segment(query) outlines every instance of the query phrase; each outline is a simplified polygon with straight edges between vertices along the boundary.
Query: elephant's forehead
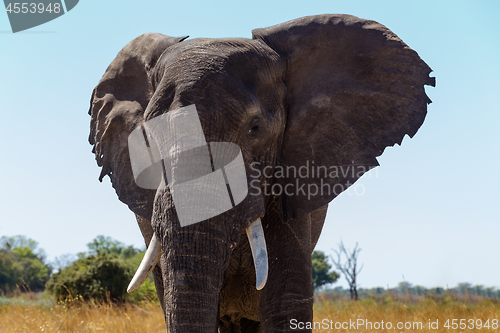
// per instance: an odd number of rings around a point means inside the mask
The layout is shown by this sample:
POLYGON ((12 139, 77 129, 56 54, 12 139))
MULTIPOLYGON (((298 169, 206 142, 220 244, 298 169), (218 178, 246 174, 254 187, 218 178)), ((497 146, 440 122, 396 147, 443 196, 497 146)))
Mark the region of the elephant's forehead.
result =
MULTIPOLYGON (((210 123, 212 128, 222 128, 229 123, 235 124, 235 129, 249 121, 255 116, 264 115, 271 118, 277 117, 277 113, 282 113, 281 106, 286 89, 281 79, 285 69, 286 64, 274 51, 259 41, 240 38, 229 39, 195 39, 181 42, 167 49, 161 57, 155 69, 156 90, 149 107, 147 118, 169 110, 172 110, 195 103, 202 122, 210 123)), ((230 130, 226 135, 232 135, 230 130)))
MULTIPOLYGON (((177 104, 182 106, 186 100, 191 104, 202 105, 208 103, 212 105, 217 104, 218 108, 236 108, 244 110, 259 107, 254 105, 259 98, 264 101, 280 99, 283 92, 279 82, 286 65, 282 59, 271 49, 259 41, 241 38, 205 39, 188 40, 178 43, 168 48, 162 55, 155 69, 156 85, 160 91, 156 94, 175 96, 173 102, 182 101, 177 104)), ((178 106, 175 102, 173 106, 178 106)))
POLYGON ((235 72, 239 74, 251 75, 257 72, 267 71, 271 68, 277 68, 276 64, 281 61, 278 55, 270 48, 266 45, 258 41, 242 38, 227 38, 219 39, 197 38, 199 39, 187 40, 173 45, 164 52, 159 60, 158 65, 163 70, 174 70, 180 74, 191 76, 210 74, 219 74, 226 75, 235 72))
POLYGON ((180 43, 173 45, 169 48, 169 53, 174 54, 196 54, 199 56, 206 56, 227 58, 241 54, 249 54, 254 53, 263 57, 268 57, 274 52, 265 45, 255 40, 243 38, 222 38, 218 39, 204 38, 197 38, 190 40, 186 40, 180 43))

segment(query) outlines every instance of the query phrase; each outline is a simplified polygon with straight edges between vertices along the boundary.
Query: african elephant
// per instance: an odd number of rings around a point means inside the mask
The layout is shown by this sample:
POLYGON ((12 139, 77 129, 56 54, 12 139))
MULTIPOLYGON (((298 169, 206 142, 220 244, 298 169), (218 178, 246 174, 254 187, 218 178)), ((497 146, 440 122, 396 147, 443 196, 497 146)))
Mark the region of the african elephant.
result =
POLYGON ((311 255, 320 234, 325 219, 328 203, 371 168, 378 165, 376 157, 387 147, 401 142, 406 133, 412 138, 423 122, 430 102, 423 85, 435 85, 435 80, 429 76, 431 70, 419 56, 386 27, 376 22, 347 15, 319 15, 301 18, 266 28, 253 30, 253 38, 194 39, 176 38, 154 33, 142 34, 124 47, 112 62, 93 92, 90 107, 91 123, 90 142, 101 170, 100 179, 108 175, 118 196, 135 214, 146 243, 151 244, 131 289, 143 280, 153 268, 154 279, 169 332, 291 332, 290 321, 312 322, 313 293, 311 271, 311 255), (131 164, 128 138, 133 131, 149 120, 194 104, 207 142, 230 142, 239 146, 244 162, 248 192, 244 200, 227 211, 197 223, 181 227, 168 183, 154 190, 137 186, 131 164), (258 254, 267 253, 267 258, 252 259, 252 249, 258 254), (249 243, 250 232, 258 239, 249 243))

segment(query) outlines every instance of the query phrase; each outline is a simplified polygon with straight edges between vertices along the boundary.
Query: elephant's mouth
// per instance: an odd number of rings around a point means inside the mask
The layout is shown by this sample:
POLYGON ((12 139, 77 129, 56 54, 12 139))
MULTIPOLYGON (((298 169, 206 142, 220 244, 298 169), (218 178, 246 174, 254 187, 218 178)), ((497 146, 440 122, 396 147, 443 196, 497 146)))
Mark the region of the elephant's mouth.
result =
MULTIPOLYGON (((266 243, 260 217, 246 228, 246 232, 252 252, 256 274, 256 286, 257 290, 261 290, 266 285, 268 274, 268 257, 266 243)), ((139 288, 153 270, 156 265, 159 261, 162 253, 161 247, 161 243, 155 233, 154 233, 145 255, 139 267, 131 281, 127 289, 128 294, 139 288)))

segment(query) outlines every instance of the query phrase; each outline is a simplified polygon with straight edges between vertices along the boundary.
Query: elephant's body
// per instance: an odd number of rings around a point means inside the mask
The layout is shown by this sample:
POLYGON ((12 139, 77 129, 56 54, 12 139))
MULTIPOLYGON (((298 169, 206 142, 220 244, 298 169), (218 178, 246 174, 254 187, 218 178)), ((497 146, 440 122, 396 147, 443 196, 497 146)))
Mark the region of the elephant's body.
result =
MULTIPOLYGON (((109 67, 93 93, 90 111, 92 117, 90 138, 98 164, 102 167, 101 178, 108 174, 119 198, 135 213, 145 241, 156 254, 148 256, 138 274, 143 277, 155 265, 154 278, 169 332, 279 332, 312 330, 292 330, 289 321, 312 322, 312 299, 311 254, 321 232, 328 203, 370 169, 378 165, 376 158, 389 146, 400 143, 405 135, 413 136, 424 121, 429 100, 424 91, 424 85, 434 85, 434 80, 428 76, 431 70, 412 50, 387 28, 377 23, 346 15, 320 15, 302 18, 271 27, 253 31, 253 38, 199 39, 174 38, 159 34, 145 34, 135 39, 123 48, 109 67), (208 160, 193 160, 183 166, 180 155, 192 143, 198 132, 209 142, 228 142, 238 146, 246 173, 239 178, 249 190, 244 199, 232 208, 198 223, 182 226, 173 198, 180 182, 176 175, 202 168, 208 160), (161 164, 159 178, 164 179, 155 188, 140 186, 131 158, 141 153, 153 169, 161 164), (162 139, 154 139, 159 146, 169 144, 169 155, 156 161, 151 142, 151 121, 167 114, 173 120, 155 129, 162 139), (197 108, 200 131, 187 131, 175 121, 180 111, 193 105, 197 108), (130 136, 139 127, 146 141, 140 152, 130 136)), ((190 189, 218 200, 227 195, 201 183, 190 189)), ((234 195, 232 180, 225 173, 223 186, 234 195)), ((226 167, 215 167, 214 154, 210 157, 213 174, 226 167)))

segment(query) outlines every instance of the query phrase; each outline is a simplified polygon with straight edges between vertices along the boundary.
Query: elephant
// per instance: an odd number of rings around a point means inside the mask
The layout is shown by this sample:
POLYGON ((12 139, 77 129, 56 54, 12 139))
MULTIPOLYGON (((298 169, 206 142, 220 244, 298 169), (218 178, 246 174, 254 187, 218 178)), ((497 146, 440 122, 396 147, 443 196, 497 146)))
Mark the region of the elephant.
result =
MULTIPOLYGON (((270 27, 252 30, 252 38, 205 38, 171 37, 157 33, 146 33, 134 39, 122 49, 108 67, 92 94, 89 113, 91 117, 89 141, 101 170, 99 180, 108 175, 120 201, 134 213, 148 249, 130 287, 134 290, 152 271, 168 332, 311 332, 310 328, 292 329, 291 323, 311 322, 313 318, 313 298, 311 256, 324 224, 328 203, 378 163, 377 159, 386 147, 401 143, 405 135, 414 136, 424 121, 430 101, 425 92, 424 85, 435 86, 435 78, 428 76, 432 71, 419 55, 387 28, 377 22, 348 15, 325 14, 299 18, 270 27), (248 190, 243 200, 224 212, 193 224, 181 226, 173 196, 173 185, 164 180, 157 188, 145 188, 137 184, 131 159, 130 135, 151 120, 191 105, 195 105, 206 142, 224 142, 238 145, 244 167, 244 180, 248 190)), ((190 132, 168 127, 172 131, 189 139, 190 132)))

